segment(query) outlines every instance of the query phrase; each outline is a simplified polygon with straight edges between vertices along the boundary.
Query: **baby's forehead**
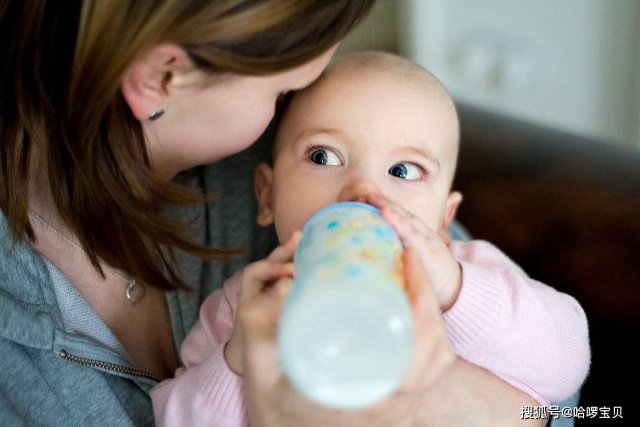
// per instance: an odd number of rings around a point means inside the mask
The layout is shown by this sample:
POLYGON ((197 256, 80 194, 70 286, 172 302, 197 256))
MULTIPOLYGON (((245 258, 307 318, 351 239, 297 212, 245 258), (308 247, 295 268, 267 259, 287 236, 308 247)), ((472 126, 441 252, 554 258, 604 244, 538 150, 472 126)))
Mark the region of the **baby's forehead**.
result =
POLYGON ((448 92, 435 76, 422 67, 404 58, 395 55, 375 52, 354 54, 341 57, 331 63, 317 81, 307 88, 297 92, 290 107, 297 112, 296 116, 307 116, 323 109, 339 110, 343 106, 361 105, 365 102, 373 108, 389 110, 390 117, 406 113, 407 109, 419 113, 430 114, 434 111, 448 119, 441 123, 457 127, 457 113, 453 102, 448 92))
MULTIPOLYGON (((289 108, 296 118, 292 121, 287 121, 287 113, 280 125, 280 130, 289 126, 299 127, 300 121, 307 122, 319 108, 336 108, 336 98, 346 96, 360 98, 364 91, 371 91, 382 94, 380 101, 384 107, 400 109, 396 101, 401 93, 422 100, 412 107, 428 105, 443 113, 439 116, 446 118, 439 125, 452 127, 453 138, 447 140, 446 145, 453 144, 453 158, 457 156, 458 131, 457 114, 454 104, 444 86, 429 72, 417 64, 395 55, 375 52, 353 54, 342 57, 332 62, 318 80, 309 87, 295 94, 289 108)), ((361 99, 371 100, 370 96, 361 99)))

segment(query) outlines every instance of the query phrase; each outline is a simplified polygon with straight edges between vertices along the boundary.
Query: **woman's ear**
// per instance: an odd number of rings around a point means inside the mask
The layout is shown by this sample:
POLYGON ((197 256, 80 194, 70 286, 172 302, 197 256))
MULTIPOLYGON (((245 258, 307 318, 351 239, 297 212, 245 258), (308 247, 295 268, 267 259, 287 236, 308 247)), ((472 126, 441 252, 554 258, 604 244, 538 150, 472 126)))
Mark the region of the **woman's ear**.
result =
POLYGON ((462 196, 460 192, 455 191, 450 193, 447 199, 445 206, 445 211, 440 231, 442 233, 447 233, 449 227, 455 216, 459 206, 462 201, 462 196))
POLYGON ((274 223, 274 215, 272 207, 272 189, 273 169, 267 163, 260 163, 256 170, 254 182, 254 189, 258 205, 258 210, 257 223, 262 226, 268 226, 274 223))
POLYGON ((169 102, 170 90, 169 85, 187 71, 194 69, 194 65, 184 49, 174 44, 162 44, 153 48, 137 60, 133 62, 125 72, 121 84, 121 91, 134 116, 141 121, 149 119, 152 115, 165 110, 169 102))

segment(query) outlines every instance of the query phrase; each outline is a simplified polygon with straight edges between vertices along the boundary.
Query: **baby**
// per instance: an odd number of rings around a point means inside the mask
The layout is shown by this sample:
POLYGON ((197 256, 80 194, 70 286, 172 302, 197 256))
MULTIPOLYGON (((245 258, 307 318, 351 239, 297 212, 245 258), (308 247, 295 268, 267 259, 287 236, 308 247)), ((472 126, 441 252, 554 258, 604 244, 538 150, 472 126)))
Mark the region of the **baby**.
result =
POLYGON ((272 155, 272 164, 261 164, 256 171, 255 186, 259 210, 257 222, 264 226, 274 224, 281 246, 264 260, 250 264, 204 301, 198 322, 180 348, 184 367, 152 390, 154 410, 159 424, 188 423, 194 420, 212 425, 247 425, 247 418, 242 396, 241 332, 233 324, 238 301, 255 291, 257 284, 270 283, 293 274, 290 265, 298 229, 318 210, 337 201, 360 200, 381 207, 383 216, 397 231, 405 248, 410 247, 417 252, 437 298, 451 345, 459 356, 486 369, 545 405, 566 398, 579 389, 589 368, 589 344, 586 317, 580 305, 572 298, 530 278, 493 245, 483 241, 450 241, 447 230, 463 197, 451 189, 458 153, 459 127, 456 109, 446 90, 429 72, 405 59, 384 53, 359 53, 336 60, 312 86, 293 95, 279 126, 272 155))

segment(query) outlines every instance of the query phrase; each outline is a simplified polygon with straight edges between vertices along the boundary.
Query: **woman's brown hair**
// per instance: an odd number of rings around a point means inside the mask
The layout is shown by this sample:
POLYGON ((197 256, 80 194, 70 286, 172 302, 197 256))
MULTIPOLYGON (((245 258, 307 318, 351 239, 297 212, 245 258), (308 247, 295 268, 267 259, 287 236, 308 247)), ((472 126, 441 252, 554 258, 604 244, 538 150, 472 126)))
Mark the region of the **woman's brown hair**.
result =
POLYGON ((186 287, 172 261, 174 248, 206 258, 224 258, 233 251, 200 246, 185 238, 185 226, 168 219, 162 214, 166 207, 202 201, 202 197, 154 178, 147 155, 141 124, 132 114, 120 91, 120 80, 129 65, 149 49, 160 43, 168 42, 182 45, 196 65, 209 73, 269 74, 292 68, 313 59, 333 46, 363 18, 375 0, 85 0, 5 0, 0 5, 0 138, 0 207, 16 240, 35 239, 28 215, 29 183, 34 153, 46 160, 40 173, 45 174, 59 215, 76 237, 97 269, 102 272, 100 261, 162 290, 186 287))

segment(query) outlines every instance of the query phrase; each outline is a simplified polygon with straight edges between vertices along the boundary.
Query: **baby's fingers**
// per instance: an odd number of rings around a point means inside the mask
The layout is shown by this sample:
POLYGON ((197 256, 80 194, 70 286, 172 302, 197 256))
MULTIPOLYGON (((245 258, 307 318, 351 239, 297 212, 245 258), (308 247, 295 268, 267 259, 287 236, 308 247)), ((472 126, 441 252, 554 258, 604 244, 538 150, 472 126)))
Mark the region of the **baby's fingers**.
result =
POLYGON ((289 239, 283 244, 274 249, 271 253, 267 258, 268 260, 276 262, 289 262, 293 259, 297 245, 301 238, 302 234, 300 231, 295 231, 289 239))
POLYGON ((274 262, 268 259, 253 263, 245 268, 243 275, 241 294, 241 299, 244 300, 252 298, 259 294, 268 286, 283 277, 291 277, 295 271, 292 263, 274 262))
POLYGON ((381 214, 386 221, 392 226, 397 233, 404 247, 409 248, 418 246, 426 241, 435 238, 436 234, 424 224, 424 222, 410 213, 395 206, 390 205, 381 209, 381 214))

